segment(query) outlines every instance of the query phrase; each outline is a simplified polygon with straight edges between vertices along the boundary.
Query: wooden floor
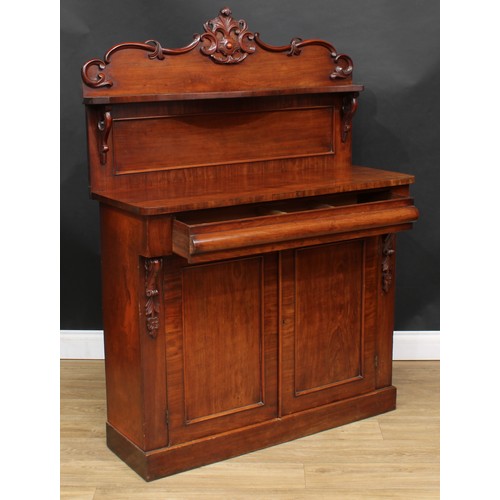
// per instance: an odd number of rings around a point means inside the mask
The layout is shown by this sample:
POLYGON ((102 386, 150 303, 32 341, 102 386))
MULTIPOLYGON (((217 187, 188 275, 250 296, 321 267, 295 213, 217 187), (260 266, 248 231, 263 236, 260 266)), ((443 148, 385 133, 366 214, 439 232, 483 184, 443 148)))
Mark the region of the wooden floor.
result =
POLYGON ((398 407, 395 411, 270 448, 152 482, 147 484, 105 446, 105 400, 104 365, 102 361, 67 361, 61 361, 61 499, 97 500, 106 499, 126 500, 133 499, 150 500, 161 499, 176 500, 205 499, 209 500, 270 499, 288 500, 301 499, 387 499, 398 498, 407 500, 439 498, 439 361, 400 361, 394 363, 394 383, 398 388, 398 407))

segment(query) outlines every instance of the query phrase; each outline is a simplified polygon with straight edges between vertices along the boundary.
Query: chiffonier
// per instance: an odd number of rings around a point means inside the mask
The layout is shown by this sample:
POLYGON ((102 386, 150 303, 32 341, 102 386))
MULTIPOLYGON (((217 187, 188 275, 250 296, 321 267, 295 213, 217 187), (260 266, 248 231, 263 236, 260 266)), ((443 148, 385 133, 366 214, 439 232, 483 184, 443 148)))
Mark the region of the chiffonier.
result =
POLYGON ((151 480, 395 409, 396 391, 391 379, 394 296, 395 233, 410 228, 419 215, 408 192, 414 176, 351 164, 352 123, 363 87, 352 82, 353 61, 324 40, 293 38, 288 45, 272 46, 224 7, 184 48, 164 48, 155 40, 114 45, 101 59, 92 59, 82 67, 83 95, 86 113, 91 196, 100 203, 103 306, 107 400, 107 441, 109 448, 146 480, 151 480))

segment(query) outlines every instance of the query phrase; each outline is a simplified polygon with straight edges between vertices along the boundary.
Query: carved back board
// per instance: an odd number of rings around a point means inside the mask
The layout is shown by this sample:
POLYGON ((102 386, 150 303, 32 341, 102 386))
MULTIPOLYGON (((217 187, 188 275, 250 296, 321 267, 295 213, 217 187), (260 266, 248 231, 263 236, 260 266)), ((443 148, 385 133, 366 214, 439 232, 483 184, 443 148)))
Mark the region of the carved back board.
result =
POLYGON ((154 100, 163 94, 193 94, 211 92, 233 92, 279 90, 284 93, 289 89, 306 89, 350 84, 352 80, 352 61, 347 55, 338 53, 331 43, 316 39, 310 40, 292 39, 289 45, 275 46, 266 44, 257 33, 250 31, 245 21, 233 19, 230 8, 223 8, 218 17, 205 22, 203 34, 195 34, 192 42, 185 47, 174 49, 163 48, 158 41, 150 40, 143 43, 121 43, 111 48, 102 59, 92 59, 82 67, 83 93, 86 103, 115 102, 128 96, 128 100, 154 100))
POLYGON ((356 107, 356 95, 363 87, 352 83, 353 62, 347 55, 338 53, 331 43, 316 39, 306 40, 295 38, 286 46, 271 46, 262 41, 258 33, 250 31, 245 21, 234 19, 229 8, 223 8, 217 17, 206 22, 203 33, 194 35, 192 43, 177 49, 165 49, 154 39, 141 43, 121 43, 111 48, 102 59, 91 59, 82 67, 83 95, 86 106, 91 190, 94 195, 104 196, 127 193, 142 199, 156 200, 174 196, 210 196, 224 185, 227 192, 260 189, 267 183, 317 182, 325 177, 336 178, 349 172, 351 167, 350 123, 356 107))

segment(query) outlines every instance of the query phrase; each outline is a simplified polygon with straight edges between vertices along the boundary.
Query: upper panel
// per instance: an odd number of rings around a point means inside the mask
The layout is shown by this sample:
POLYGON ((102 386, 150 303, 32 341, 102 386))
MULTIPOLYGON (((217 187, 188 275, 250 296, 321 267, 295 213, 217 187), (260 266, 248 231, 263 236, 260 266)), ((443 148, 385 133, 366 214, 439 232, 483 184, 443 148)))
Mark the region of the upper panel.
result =
POLYGON ((348 55, 338 53, 333 45, 322 40, 293 38, 288 46, 271 46, 262 41, 258 33, 250 31, 245 21, 233 19, 231 9, 223 8, 217 17, 206 22, 203 33, 194 35, 193 41, 184 47, 176 49, 163 48, 158 41, 150 40, 143 43, 121 43, 111 48, 102 59, 91 59, 82 68, 84 102, 88 104, 99 104, 134 101, 152 101, 176 99, 193 99, 230 96, 263 95, 294 93, 353 91, 363 90, 361 86, 352 84, 353 64, 348 55))

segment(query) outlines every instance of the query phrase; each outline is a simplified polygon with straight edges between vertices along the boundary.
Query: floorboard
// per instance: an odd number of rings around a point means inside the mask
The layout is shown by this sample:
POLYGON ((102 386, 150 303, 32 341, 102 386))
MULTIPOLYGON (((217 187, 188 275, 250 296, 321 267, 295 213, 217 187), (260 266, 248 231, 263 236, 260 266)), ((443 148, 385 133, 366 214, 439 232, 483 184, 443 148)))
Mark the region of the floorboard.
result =
POLYGON ((256 499, 298 500, 303 499, 439 499, 439 361, 398 361, 394 363, 394 384, 398 389, 398 406, 395 411, 259 451, 148 483, 144 481, 107 449, 105 442, 106 405, 105 401, 104 362, 99 360, 62 360, 61 365, 61 499, 76 500, 152 500, 229 499, 233 500, 256 499))

